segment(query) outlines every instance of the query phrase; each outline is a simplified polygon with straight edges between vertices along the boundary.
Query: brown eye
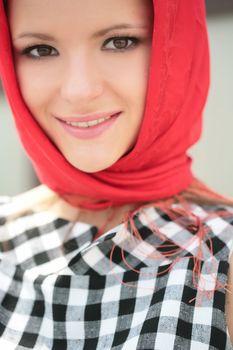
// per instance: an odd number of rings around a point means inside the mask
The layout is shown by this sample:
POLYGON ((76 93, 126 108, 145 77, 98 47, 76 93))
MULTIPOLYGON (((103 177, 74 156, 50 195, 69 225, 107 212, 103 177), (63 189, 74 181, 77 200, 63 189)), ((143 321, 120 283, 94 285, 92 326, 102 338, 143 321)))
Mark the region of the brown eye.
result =
POLYGON ((37 59, 45 57, 56 56, 57 56, 57 51, 53 48, 49 46, 45 45, 34 45, 36 46, 28 47, 25 49, 24 49, 22 53, 27 56, 33 58, 37 59))
POLYGON ((120 38, 119 39, 115 39, 113 40, 114 46, 118 49, 123 49, 127 48, 128 44, 129 39, 128 41, 128 39, 120 38))
POLYGON ((47 56, 51 55, 52 49, 52 48, 44 46, 41 46, 36 49, 32 50, 33 51, 37 51, 39 56, 47 56))
POLYGON ((115 51, 125 51, 135 46, 139 43, 139 39, 134 37, 114 37, 107 40, 104 45, 104 49, 115 51))

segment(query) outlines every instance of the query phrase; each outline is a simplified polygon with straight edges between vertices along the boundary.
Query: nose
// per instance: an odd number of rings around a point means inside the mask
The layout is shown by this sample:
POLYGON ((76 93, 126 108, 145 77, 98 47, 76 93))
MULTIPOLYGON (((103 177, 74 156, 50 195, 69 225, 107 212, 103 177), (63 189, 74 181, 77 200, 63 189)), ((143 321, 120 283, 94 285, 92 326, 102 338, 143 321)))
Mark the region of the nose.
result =
POLYGON ((101 76, 100 70, 97 63, 93 58, 82 55, 80 55, 66 62, 61 79, 61 94, 62 98, 68 102, 73 103, 79 103, 80 106, 84 105, 94 99, 98 98, 102 94, 103 90, 103 76, 101 76))

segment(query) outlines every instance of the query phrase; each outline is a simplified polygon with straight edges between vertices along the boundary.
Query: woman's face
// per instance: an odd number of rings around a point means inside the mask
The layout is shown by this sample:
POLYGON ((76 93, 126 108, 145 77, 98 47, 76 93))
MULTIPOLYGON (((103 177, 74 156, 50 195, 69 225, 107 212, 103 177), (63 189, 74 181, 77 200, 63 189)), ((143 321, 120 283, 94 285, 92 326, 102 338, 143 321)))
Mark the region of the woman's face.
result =
POLYGON ((9 20, 12 37, 17 77, 23 98, 35 118, 56 146, 73 166, 85 172, 97 172, 109 167, 130 150, 135 143, 143 117, 144 111, 149 70, 153 21, 153 7, 152 0, 55 0, 10 0, 9 5, 9 20))

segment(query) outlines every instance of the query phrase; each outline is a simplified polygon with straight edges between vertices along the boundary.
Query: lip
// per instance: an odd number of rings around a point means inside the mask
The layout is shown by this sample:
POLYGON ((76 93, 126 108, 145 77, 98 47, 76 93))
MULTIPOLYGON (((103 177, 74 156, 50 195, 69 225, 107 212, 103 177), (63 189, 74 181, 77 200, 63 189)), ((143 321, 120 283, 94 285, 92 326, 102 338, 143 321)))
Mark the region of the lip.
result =
POLYGON ((118 118, 122 113, 122 112, 117 111, 119 112, 114 112, 113 114, 105 113, 99 114, 85 115, 85 117, 82 117, 78 118, 77 115, 74 117, 55 117, 55 118, 60 125, 67 133, 76 138, 81 139, 90 139, 95 138, 101 135, 105 132, 115 123, 118 118), (72 126, 66 123, 68 121, 74 122, 77 121, 83 122, 86 121, 90 121, 102 118, 107 116, 111 116, 111 118, 101 123, 94 126, 91 126, 87 128, 81 128, 72 126))
POLYGON ((73 116, 55 116, 55 118, 59 119, 66 122, 86 122, 95 120, 103 118, 114 115, 120 113, 120 111, 113 111, 111 112, 100 112, 89 114, 76 114, 73 116))

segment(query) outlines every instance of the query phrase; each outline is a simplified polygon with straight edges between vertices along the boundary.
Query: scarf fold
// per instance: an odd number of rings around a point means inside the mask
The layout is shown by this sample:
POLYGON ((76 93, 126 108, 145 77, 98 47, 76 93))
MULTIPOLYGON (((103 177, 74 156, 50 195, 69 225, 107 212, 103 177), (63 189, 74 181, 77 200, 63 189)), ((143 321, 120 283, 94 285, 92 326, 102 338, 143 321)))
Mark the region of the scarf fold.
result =
POLYGON ((188 149, 200 138, 202 127, 202 112, 206 101, 209 85, 209 52, 206 25, 204 0, 154 0, 154 23, 150 69, 145 109, 143 120, 136 143, 131 151, 105 170, 90 174, 80 171, 70 164, 52 142, 34 119, 22 98, 15 73, 8 22, 4 12, 3 0, 0 0, 0 75, 5 92, 13 113, 17 130, 22 144, 33 165, 39 180, 61 196, 72 205, 95 210, 130 203, 139 203, 158 200, 175 195, 184 190, 191 184, 194 178, 191 170, 192 160, 188 153, 188 149))

